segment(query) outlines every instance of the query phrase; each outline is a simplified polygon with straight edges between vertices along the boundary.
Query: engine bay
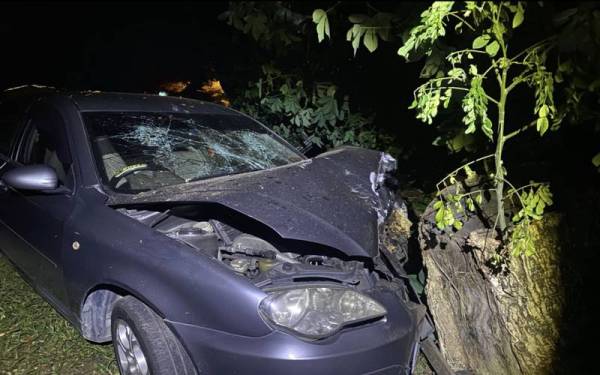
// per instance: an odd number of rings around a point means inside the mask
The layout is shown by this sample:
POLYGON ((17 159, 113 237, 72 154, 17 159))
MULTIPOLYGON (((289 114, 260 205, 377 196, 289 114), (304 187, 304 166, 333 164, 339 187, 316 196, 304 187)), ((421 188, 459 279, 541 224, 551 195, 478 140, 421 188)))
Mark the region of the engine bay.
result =
POLYGON ((213 219, 198 219, 185 210, 169 209, 160 211, 120 208, 118 211, 195 250, 216 259, 221 262, 233 272, 248 279, 258 287, 267 288, 272 285, 283 286, 300 282, 314 282, 337 283, 361 290, 371 289, 381 281, 381 272, 378 272, 368 259, 359 260, 348 257, 335 256, 311 249, 311 243, 295 243, 291 245, 280 242, 276 245, 252 233, 245 232, 221 221, 213 219))

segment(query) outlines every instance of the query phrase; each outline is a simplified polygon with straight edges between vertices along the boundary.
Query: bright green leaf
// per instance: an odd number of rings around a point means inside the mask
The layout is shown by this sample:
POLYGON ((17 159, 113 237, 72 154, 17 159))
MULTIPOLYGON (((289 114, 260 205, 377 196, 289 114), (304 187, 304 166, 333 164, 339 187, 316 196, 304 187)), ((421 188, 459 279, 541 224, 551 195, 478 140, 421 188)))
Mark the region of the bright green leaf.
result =
POLYGON ((313 11, 312 18, 313 22, 316 24, 320 23, 325 16, 326 19, 327 15, 327 14, 325 10, 321 9, 316 9, 313 11))
POLYGON ((473 43, 472 47, 475 49, 480 49, 484 47, 489 43, 490 39, 490 35, 486 34, 485 34, 476 38, 473 42, 473 43))
POLYGON ((328 19, 327 14, 323 9, 315 9, 312 16, 313 21, 316 25, 317 34, 319 43, 324 40, 325 36, 330 37, 330 28, 328 19))
POLYGON ((483 121, 482 130, 485 135, 491 140, 493 139, 493 134, 492 123, 490 119, 486 117, 483 121))
POLYGON ((549 122, 547 118, 545 117, 541 117, 536 121, 536 125, 537 131, 541 134, 539 135, 544 135, 544 133, 548 130, 549 126, 549 122))
POLYGON ((520 6, 519 6, 516 13, 515 14, 512 22, 512 26, 513 28, 517 28, 520 24, 521 25, 524 20, 524 11, 522 7, 520 6))
POLYGON ((436 213, 435 218, 436 223, 439 223, 443 221, 445 214, 445 209, 442 207, 440 207, 436 213))
POLYGON ((494 57, 497 53, 499 49, 500 46, 498 42, 494 40, 493 42, 487 45, 485 49, 489 56, 494 57))

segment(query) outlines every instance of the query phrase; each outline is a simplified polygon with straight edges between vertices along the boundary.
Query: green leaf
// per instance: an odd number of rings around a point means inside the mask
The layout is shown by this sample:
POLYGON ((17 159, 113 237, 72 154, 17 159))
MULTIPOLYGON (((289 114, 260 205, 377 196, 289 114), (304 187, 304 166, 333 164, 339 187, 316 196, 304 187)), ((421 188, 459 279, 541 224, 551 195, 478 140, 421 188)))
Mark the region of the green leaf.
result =
POLYGON ((466 130, 465 129, 465 134, 471 134, 475 132, 476 131, 476 127, 474 122, 471 122, 468 126, 466 130))
POLYGON ((600 153, 598 153, 592 158, 592 162, 595 167, 600 167, 600 153))
POLYGON ((486 34, 485 34, 476 38, 473 42, 472 47, 475 49, 480 49, 484 47, 489 43, 490 39, 490 35, 486 34))
POLYGON ((545 117, 541 117, 536 121, 536 125, 537 131, 541 134, 539 135, 544 135, 544 133, 548 130, 549 126, 549 122, 547 118, 545 117))
POLYGON ((438 223, 442 222, 445 216, 445 210, 443 206, 438 209, 436 213, 435 218, 436 223, 438 223))
POLYGON ((377 49, 378 45, 378 40, 376 32, 374 29, 370 29, 366 31, 363 42, 365 46, 371 53, 375 51, 377 49))
POLYGON ((480 192, 477 196, 476 194, 475 200, 478 204, 482 204, 483 200, 483 193, 480 192))
POLYGON ((457 220, 455 220, 453 224, 454 228, 458 231, 459 230, 463 227, 463 223, 461 221, 457 220))
POLYGON ((493 134, 492 123, 490 119, 486 117, 483 121, 482 130, 485 135, 491 140, 493 139, 493 134))
POLYGON ((485 49, 489 56, 494 57, 497 53, 499 49, 500 46, 498 42, 494 40, 493 42, 487 45, 485 49))
POLYGON ((472 198, 468 198, 466 201, 467 207, 469 211, 474 212, 475 210, 475 206, 472 198))
POLYGON ((353 37, 354 34, 353 29, 354 28, 350 28, 347 32, 346 36, 346 40, 349 41, 351 41, 353 37))
POLYGON ((327 14, 325 10, 321 9, 316 9, 313 11, 312 18, 313 22, 316 24, 320 23, 325 16, 326 19, 327 15, 327 14))
POLYGON ((512 24, 513 29, 516 28, 521 25, 524 20, 524 11, 522 7, 523 6, 519 6, 516 13, 515 14, 513 19, 512 24))
POLYGON ((316 25, 317 34, 319 43, 324 40, 325 36, 330 37, 330 28, 328 19, 327 14, 323 9, 315 9, 312 16, 313 21, 316 25))

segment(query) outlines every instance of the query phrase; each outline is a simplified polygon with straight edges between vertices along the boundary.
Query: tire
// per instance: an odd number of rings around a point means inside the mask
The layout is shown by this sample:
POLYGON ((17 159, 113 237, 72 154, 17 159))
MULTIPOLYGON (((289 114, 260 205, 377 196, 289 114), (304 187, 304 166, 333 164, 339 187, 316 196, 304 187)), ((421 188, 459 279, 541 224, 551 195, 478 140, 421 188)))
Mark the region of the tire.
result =
POLYGON ((128 296, 118 300, 115 304, 111 316, 111 330, 115 355, 119 370, 122 375, 197 375, 196 370, 188 354, 179 341, 160 317, 152 309, 133 297, 128 296))

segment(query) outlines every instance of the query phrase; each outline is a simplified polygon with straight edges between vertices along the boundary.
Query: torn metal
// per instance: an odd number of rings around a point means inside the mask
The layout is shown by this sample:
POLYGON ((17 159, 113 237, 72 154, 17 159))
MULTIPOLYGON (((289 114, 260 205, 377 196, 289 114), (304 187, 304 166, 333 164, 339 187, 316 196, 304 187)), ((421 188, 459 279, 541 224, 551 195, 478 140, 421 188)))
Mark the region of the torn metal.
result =
POLYGON ((384 186, 385 174, 393 169, 394 163, 392 158, 380 152, 350 147, 344 147, 320 155, 312 159, 260 171, 220 177, 161 188, 133 195, 127 194, 111 194, 108 204, 116 206, 146 205, 152 203, 179 202, 183 203, 214 204, 265 226, 284 239, 306 241, 330 247, 349 256, 361 256, 372 257, 378 254, 380 219, 387 216, 394 204, 393 194, 384 186))

